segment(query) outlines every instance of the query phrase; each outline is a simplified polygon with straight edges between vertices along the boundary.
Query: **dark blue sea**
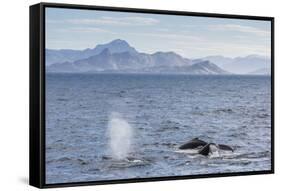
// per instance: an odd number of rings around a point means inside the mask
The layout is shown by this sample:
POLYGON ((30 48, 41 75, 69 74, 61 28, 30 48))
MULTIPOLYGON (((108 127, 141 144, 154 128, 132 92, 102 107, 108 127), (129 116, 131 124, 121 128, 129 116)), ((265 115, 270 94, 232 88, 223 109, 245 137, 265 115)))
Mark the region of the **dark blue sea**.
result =
POLYGON ((89 181, 170 176, 220 173, 271 170, 271 81, 270 76, 248 76, 230 75, 226 76, 204 75, 200 76, 180 75, 113 74, 50 74, 46 74, 46 184, 56 183, 89 181), (234 152, 207 156, 203 156, 195 153, 179 150, 178 146, 196 137, 211 142, 229 145, 234 148, 234 152))

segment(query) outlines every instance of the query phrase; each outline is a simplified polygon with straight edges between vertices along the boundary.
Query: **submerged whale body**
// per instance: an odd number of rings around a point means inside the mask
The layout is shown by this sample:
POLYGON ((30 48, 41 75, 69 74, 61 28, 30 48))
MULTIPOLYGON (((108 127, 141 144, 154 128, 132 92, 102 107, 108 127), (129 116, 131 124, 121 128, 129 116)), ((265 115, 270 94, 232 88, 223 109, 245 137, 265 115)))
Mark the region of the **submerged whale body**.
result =
POLYGON ((200 138, 195 138, 191 140, 184 144, 179 147, 179 149, 195 149, 200 147, 204 147, 206 144, 207 146, 207 142, 204 141, 199 139, 200 138))
POLYGON ((199 139, 200 138, 195 138, 180 146, 179 149, 183 150, 194 149, 199 149, 197 153, 206 156, 207 156, 216 152, 220 150, 229 151, 233 152, 234 151, 233 148, 227 145, 223 144, 208 143, 204 141, 199 139))

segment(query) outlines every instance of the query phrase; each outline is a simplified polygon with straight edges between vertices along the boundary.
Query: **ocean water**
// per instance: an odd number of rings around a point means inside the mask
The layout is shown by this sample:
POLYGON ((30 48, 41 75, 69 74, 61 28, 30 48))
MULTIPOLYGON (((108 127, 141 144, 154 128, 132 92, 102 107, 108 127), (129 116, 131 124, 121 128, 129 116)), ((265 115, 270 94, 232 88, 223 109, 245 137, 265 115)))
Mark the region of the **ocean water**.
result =
POLYGON ((46 74, 46 184, 58 183, 107 180, 188 175, 265 170, 271 169, 271 83, 270 76, 210 76, 115 74, 46 74), (178 149, 180 145, 196 137, 209 142, 231 145, 235 152, 206 156, 202 156, 195 153, 182 151, 178 149))

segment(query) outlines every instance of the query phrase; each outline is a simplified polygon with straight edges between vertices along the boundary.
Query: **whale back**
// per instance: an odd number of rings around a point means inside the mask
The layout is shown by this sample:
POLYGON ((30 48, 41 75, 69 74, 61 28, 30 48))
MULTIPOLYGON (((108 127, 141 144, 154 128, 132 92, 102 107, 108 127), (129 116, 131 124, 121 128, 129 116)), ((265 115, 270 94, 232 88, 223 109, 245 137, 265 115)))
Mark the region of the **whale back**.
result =
POLYGON ((195 149, 199 147, 204 147, 204 146, 208 144, 204 141, 199 139, 199 138, 195 138, 191 140, 184 144, 179 147, 179 149, 195 149))

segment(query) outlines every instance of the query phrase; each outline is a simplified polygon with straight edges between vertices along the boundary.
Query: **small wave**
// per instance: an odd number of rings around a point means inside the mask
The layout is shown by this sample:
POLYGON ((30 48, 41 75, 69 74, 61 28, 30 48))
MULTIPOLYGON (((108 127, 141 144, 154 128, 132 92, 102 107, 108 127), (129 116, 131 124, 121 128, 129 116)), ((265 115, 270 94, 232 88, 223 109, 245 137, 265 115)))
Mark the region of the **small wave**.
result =
POLYGON ((82 159, 77 159, 78 162, 82 165, 88 165, 89 163, 89 162, 82 159))
POLYGON ((86 171, 90 172, 97 172, 102 171, 98 168, 91 168, 86 171))
POLYGON ((178 126, 170 126, 166 125, 168 126, 163 126, 157 130, 156 131, 156 132, 160 132, 172 130, 178 130, 181 128, 178 126))
POLYGON ((88 165, 89 163, 90 162, 83 159, 75 159, 68 157, 61 157, 61 158, 49 160, 45 162, 48 164, 55 163, 59 163, 61 164, 66 163, 77 164, 84 165, 88 165))
POLYGON ((257 116, 255 117, 262 118, 266 118, 270 117, 270 114, 264 113, 262 114, 255 115, 257 116))
POLYGON ((248 134, 245 132, 236 132, 232 134, 231 133, 230 137, 235 137, 236 138, 237 137, 241 138, 242 137, 248 137, 248 134))
POLYGON ((48 146, 47 145, 46 150, 52 150, 54 148, 50 146, 48 146))
POLYGON ((256 152, 244 153, 237 156, 237 158, 241 158, 254 159, 259 158, 257 159, 268 157, 270 156, 270 151, 265 151, 261 152, 256 152))
POLYGON ((213 112, 218 113, 234 113, 234 111, 232 109, 228 108, 220 108, 222 109, 217 109, 213 112))
POLYGON ((202 112, 191 112, 192 115, 196 115, 203 116, 205 114, 202 112))
POLYGON ((176 146, 178 144, 172 143, 163 143, 160 145, 166 146, 170 148, 172 148, 176 146))
POLYGON ((234 159, 230 159, 232 160, 227 160, 229 161, 228 164, 231 165, 245 165, 243 166, 251 164, 252 161, 248 160, 234 159))
POLYGON ((102 156, 102 160, 111 160, 112 158, 113 157, 107 156, 102 156))
POLYGON ((56 160, 58 162, 62 162, 71 160, 71 158, 67 157, 63 157, 56 160))
POLYGON ((58 98, 57 101, 68 101, 68 99, 64 98, 58 98))

